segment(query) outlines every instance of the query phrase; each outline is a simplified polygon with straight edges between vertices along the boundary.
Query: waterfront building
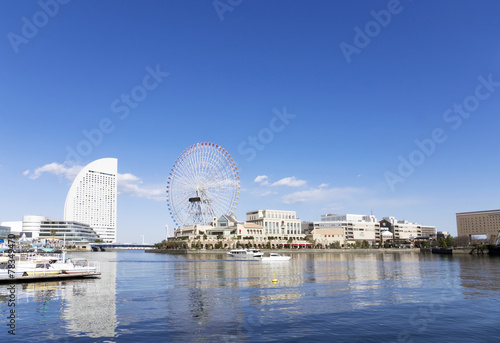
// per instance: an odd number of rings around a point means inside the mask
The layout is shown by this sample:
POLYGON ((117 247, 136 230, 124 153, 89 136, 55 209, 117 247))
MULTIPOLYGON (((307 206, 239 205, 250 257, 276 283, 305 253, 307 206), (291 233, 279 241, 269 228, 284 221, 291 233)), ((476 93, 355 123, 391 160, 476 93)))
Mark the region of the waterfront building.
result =
POLYGON ((22 231, 26 238, 37 240, 42 239, 51 240, 55 239, 68 242, 92 242, 100 238, 88 224, 70 221, 66 221, 39 216, 27 215, 29 216, 23 216, 23 229, 22 231))
POLYGON ((0 224, 0 239, 4 239, 4 240, 8 238, 8 236, 11 232, 11 231, 10 227, 6 226, 1 226, 0 224))
POLYGON ((303 239, 304 235, 302 232, 302 221, 296 217, 296 211, 268 210, 257 210, 257 211, 246 212, 246 222, 256 224, 264 228, 264 235, 274 237, 280 237, 280 239, 303 239))
POLYGON ((332 244, 336 243, 340 246, 343 246, 345 242, 344 228, 316 228, 311 231, 307 236, 311 240, 317 245, 319 244, 324 247, 328 247, 332 244))
POLYGON ((313 222, 314 232, 320 232, 317 230, 326 229, 342 229, 344 237, 343 238, 343 242, 347 244, 354 244, 358 241, 366 241, 372 244, 380 240, 380 226, 375 216, 371 215, 345 214, 326 214, 321 216, 321 222, 313 222))
POLYGON ((414 223, 409 222, 405 220, 398 220, 394 217, 384 217, 380 224, 380 228, 388 227, 390 231, 393 235, 393 239, 398 242, 405 241, 409 241, 413 240, 417 237, 422 237, 422 229, 420 224, 414 223))
POLYGON ((435 226, 431 226, 421 225, 421 230, 422 236, 427 237, 434 238, 435 240, 436 236, 436 228, 435 226))
POLYGON ((489 237, 497 237, 500 227, 500 210, 485 210, 487 211, 464 212, 460 213, 456 213, 457 228, 458 236, 486 235, 489 237))
POLYGON ((117 159, 113 158, 103 158, 90 163, 81 170, 73 182, 67 196, 64 209, 64 221, 83 223, 88 225, 99 235, 101 240, 108 243, 116 243, 117 193, 117 159))
POLYGON ((208 225, 202 225, 198 224, 179 227, 174 230, 174 240, 184 240, 191 245, 214 246, 214 244, 222 243, 223 247, 232 248, 236 247, 238 244, 246 246, 256 246, 260 248, 267 246, 273 247, 284 246, 302 247, 310 244, 304 241, 305 235, 301 233, 301 225, 300 219, 297 219, 294 211, 285 211, 263 210, 259 211, 247 212, 247 222, 238 222, 234 214, 228 215, 223 215, 218 218, 213 218, 213 222, 208 225), (266 222, 268 229, 265 228, 266 222))
POLYGON ((17 236, 21 236, 22 234, 22 221, 6 221, 4 222, 0 222, 0 226, 9 227, 10 229, 10 233, 15 235, 17 236))
POLYGON ((215 240, 224 239, 228 240, 233 239, 250 239, 256 241, 262 241, 266 240, 263 227, 254 223, 250 223, 246 222, 242 223, 238 222, 233 213, 230 216, 222 215, 218 218, 214 218, 211 225, 204 225, 198 224, 181 227, 175 229, 174 235, 176 239, 181 239, 194 240, 200 238, 206 237, 207 240, 215 240))

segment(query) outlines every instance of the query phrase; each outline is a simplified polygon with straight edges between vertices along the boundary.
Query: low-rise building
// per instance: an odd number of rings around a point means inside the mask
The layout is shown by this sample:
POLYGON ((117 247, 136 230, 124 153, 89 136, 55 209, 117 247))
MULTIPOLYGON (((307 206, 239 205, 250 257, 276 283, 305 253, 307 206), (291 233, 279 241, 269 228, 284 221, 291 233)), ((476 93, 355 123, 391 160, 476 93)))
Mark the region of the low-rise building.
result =
POLYGON ((421 228, 422 236, 427 237, 434 238, 435 240, 436 236, 436 228, 435 226, 431 226, 421 225, 421 228))
POLYGON ((10 227, 6 226, 0 226, 0 239, 6 240, 11 233, 11 231, 10 227))
POLYGON ((306 236, 317 245, 319 244, 324 247, 328 247, 332 244, 338 243, 340 247, 343 246, 345 242, 344 228, 317 228, 310 231, 312 232, 306 236))
POLYGON ((52 240, 65 240, 68 242, 94 242, 95 240, 100 238, 97 234, 89 225, 82 223, 49 218, 44 216, 34 215, 24 215, 22 221, 8 222, 3 222, 2 226, 10 226, 11 233, 19 237, 23 236, 29 240, 39 240, 43 239, 52 240))
POLYGON ((345 214, 326 214, 321 216, 321 222, 313 222, 314 231, 321 229, 342 229, 344 237, 342 241, 346 244, 354 244, 358 241, 360 242, 365 241, 372 245, 379 240, 380 231, 380 227, 375 216, 371 215, 345 214))
POLYGON ((238 222, 234 214, 221 216, 213 219, 212 223, 205 225, 192 225, 175 228, 173 240, 187 240, 191 245, 200 243, 203 246, 221 243, 224 247, 233 248, 238 244, 258 246, 262 248, 268 245, 275 247, 282 245, 286 245, 298 247, 309 245, 305 240, 305 235, 301 233, 301 220, 297 219, 294 211, 259 210, 247 213, 247 222, 238 222))
MULTIPOLYGON (((413 241, 415 238, 423 236, 422 231, 423 226, 417 223, 412 223, 406 220, 398 220, 394 217, 384 217, 380 222, 381 230, 388 229, 393 235, 393 240, 398 243, 407 242, 413 241)), ((435 232, 435 226, 424 226, 428 232, 435 232)))
POLYGON ((280 237, 280 239, 303 239, 304 235, 302 232, 302 225, 301 220, 296 217, 296 211, 268 210, 250 211, 246 213, 246 222, 256 224, 262 226, 264 230, 264 235, 274 237, 280 237))
POLYGON ((10 234, 14 234, 15 235, 18 237, 22 235, 23 222, 21 221, 3 221, 5 222, 0 222, 0 226, 9 227, 10 229, 10 234))

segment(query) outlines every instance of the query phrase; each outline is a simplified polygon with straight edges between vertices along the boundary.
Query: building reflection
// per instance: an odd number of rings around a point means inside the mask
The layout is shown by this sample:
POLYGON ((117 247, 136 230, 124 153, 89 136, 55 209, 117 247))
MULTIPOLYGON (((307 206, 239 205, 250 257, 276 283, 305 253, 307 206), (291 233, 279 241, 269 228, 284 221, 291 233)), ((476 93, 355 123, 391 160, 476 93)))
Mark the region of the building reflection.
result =
POLYGON ((68 282, 62 290, 62 298, 64 302, 64 310, 61 317, 65 320, 68 331, 76 333, 83 333, 89 337, 113 337, 118 323, 116 312, 116 262, 107 262, 116 258, 116 252, 106 252, 104 256, 108 261, 101 261, 100 265, 101 271, 101 279, 85 279, 68 282))
POLYGON ((469 296, 473 296, 479 294, 484 294, 485 291, 492 292, 496 292, 500 291, 500 275, 498 272, 498 268, 500 260, 498 257, 468 255, 457 258, 456 257, 459 276, 460 283, 463 288, 464 293, 469 296))

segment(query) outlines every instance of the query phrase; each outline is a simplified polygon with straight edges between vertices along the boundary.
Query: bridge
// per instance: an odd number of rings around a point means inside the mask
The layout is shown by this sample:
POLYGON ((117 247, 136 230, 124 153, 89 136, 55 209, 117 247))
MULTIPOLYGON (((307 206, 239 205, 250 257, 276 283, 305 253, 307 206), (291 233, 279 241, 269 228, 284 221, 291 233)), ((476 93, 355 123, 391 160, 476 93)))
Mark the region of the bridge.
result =
POLYGON ((143 250, 153 248, 155 247, 154 244, 142 243, 90 243, 90 248, 91 246, 92 251, 96 251, 117 250, 143 250))

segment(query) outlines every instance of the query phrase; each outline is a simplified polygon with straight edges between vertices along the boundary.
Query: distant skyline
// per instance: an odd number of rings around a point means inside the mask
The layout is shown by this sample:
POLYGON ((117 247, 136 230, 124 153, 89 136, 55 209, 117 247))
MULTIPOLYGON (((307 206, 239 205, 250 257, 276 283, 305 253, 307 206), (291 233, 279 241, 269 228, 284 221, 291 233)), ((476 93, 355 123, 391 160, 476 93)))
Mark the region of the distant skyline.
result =
POLYGON ((225 147, 235 159, 240 173, 241 193, 235 216, 243 222, 246 212, 260 209, 295 210, 299 219, 317 221, 325 213, 373 214, 379 219, 386 216, 432 226, 457 235, 455 212, 499 209, 500 185, 496 182, 500 167, 497 157, 500 98, 500 48, 495 43, 500 32, 499 1, 465 1, 445 2, 423 1, 247 1, 94 1, 43 0, 34 2, 0 2, 0 58, 4 66, 0 71, 0 221, 21 221, 23 215, 39 215, 62 219, 66 195, 75 176, 84 165, 101 158, 118 158, 117 236, 121 242, 157 242, 165 238, 165 224, 174 229, 166 204, 166 188, 168 173, 183 150, 197 142, 212 142, 225 147))

